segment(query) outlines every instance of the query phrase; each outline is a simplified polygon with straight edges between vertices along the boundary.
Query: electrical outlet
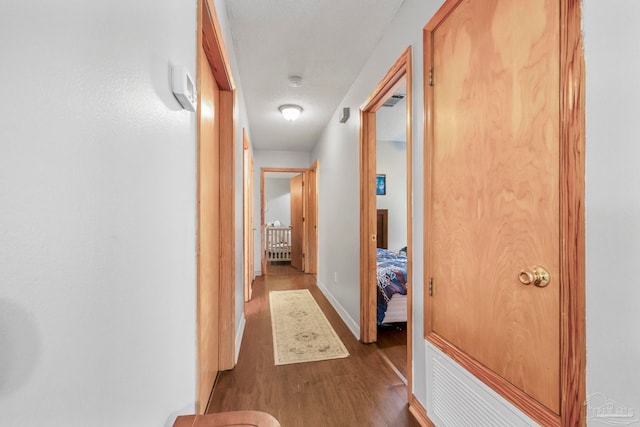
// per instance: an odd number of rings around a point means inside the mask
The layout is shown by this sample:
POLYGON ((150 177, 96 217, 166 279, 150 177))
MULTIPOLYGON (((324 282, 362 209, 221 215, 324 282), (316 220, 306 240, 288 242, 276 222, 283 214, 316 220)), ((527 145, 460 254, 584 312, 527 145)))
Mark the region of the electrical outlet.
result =
POLYGON ((337 283, 338 281, 338 277, 337 272, 334 272, 334 283, 337 283))

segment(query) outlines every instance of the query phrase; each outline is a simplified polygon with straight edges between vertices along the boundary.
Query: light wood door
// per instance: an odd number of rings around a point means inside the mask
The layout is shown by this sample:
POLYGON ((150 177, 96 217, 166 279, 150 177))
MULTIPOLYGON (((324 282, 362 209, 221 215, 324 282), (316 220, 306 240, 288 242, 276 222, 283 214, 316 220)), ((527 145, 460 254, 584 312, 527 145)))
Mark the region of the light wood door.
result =
POLYGON ((219 118, 220 92, 212 73, 203 48, 199 47, 200 104, 199 115, 199 177, 198 200, 199 235, 198 250, 198 297, 197 304, 198 326, 198 407, 200 412, 205 409, 219 369, 219 302, 220 274, 220 180, 219 139, 220 122, 219 118))
POLYGON ((312 165, 307 173, 307 178, 306 182, 308 203, 305 220, 307 237, 306 241, 307 247, 305 259, 305 273, 317 274, 318 253, 317 206, 318 201, 317 194, 317 162, 312 165))
POLYGON ((430 254, 429 276, 433 278, 433 295, 430 302, 430 332, 506 380, 557 415, 560 407, 560 292, 559 155, 560 151, 559 112, 559 2, 555 0, 516 2, 509 0, 462 1, 434 27, 432 42, 433 86, 433 138, 428 154, 431 164, 430 227, 425 234, 430 254), (519 272, 535 265, 544 266, 550 273, 551 283, 545 288, 519 283, 519 272))
POLYGON ((291 266, 301 271, 304 271, 303 258, 304 225, 303 218, 303 189, 304 185, 303 174, 300 174, 290 179, 290 194, 291 216, 291 266))
POLYGON ((376 236, 377 248, 388 249, 388 209, 377 209, 376 222, 376 236))
POLYGON ((254 186, 254 163, 250 148, 250 143, 246 131, 243 131, 243 145, 244 149, 243 164, 243 192, 244 202, 243 206, 244 226, 244 293, 245 302, 251 300, 252 290, 252 285, 254 278, 254 221, 253 223, 254 196, 253 192, 254 186))

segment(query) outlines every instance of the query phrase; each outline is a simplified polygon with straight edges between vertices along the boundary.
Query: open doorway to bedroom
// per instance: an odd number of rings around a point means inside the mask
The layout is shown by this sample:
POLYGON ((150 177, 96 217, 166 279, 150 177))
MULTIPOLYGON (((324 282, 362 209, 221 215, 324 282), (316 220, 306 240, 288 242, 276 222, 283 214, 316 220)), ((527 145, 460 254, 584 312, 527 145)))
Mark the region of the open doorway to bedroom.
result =
POLYGON ((411 100, 412 96, 412 71, 411 48, 407 48, 373 91, 361 110, 360 155, 361 208, 360 253, 360 309, 361 341, 367 343, 377 343, 381 355, 407 385, 410 411, 412 407, 412 286, 411 282, 412 246, 411 202, 412 186, 411 100))
POLYGON ((377 329, 377 345, 389 363, 406 379, 407 373, 407 237, 408 230, 407 221, 407 127, 406 80, 401 84, 376 112, 376 226, 377 246, 376 251, 378 296, 376 317, 377 329))

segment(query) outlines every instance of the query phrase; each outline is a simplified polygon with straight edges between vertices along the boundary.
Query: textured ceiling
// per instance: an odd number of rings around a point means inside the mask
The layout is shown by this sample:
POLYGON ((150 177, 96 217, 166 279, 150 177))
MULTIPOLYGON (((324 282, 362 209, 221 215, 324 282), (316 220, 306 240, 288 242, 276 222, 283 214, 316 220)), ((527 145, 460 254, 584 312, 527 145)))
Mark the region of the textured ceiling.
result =
POLYGON ((256 150, 277 150, 310 151, 335 110, 404 0, 226 0, 249 121, 252 143, 256 150), (296 122, 285 122, 278 110, 280 104, 299 104, 305 110, 296 122), (301 76, 303 80, 300 87, 289 87, 288 78, 293 75, 301 76))

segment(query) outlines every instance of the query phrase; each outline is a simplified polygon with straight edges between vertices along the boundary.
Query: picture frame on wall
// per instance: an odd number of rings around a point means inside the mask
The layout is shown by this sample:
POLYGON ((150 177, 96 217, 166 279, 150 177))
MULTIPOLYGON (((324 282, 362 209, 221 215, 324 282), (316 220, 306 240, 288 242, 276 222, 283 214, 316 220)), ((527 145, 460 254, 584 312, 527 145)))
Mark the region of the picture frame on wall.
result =
POLYGON ((384 174, 377 174, 376 177, 376 195, 386 195, 386 175, 384 174))

